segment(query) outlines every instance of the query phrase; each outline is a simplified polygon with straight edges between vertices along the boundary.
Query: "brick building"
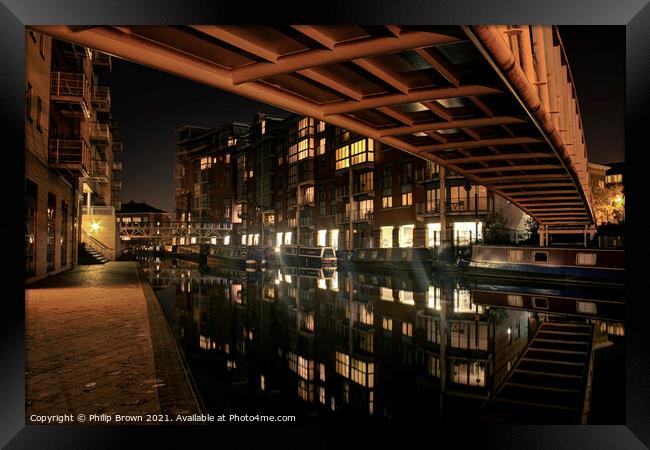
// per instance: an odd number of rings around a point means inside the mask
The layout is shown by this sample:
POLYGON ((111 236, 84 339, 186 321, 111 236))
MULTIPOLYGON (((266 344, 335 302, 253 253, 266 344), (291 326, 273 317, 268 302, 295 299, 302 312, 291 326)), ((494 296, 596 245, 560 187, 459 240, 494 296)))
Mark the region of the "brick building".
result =
POLYGON ((70 268, 76 264, 78 243, 85 242, 103 246, 103 252, 110 260, 119 252, 114 207, 119 204, 120 183, 112 178, 115 171, 121 170, 121 162, 117 159, 122 144, 115 139, 116 125, 110 114, 110 90, 106 84, 111 68, 110 56, 93 50, 57 40, 32 31, 25 31, 26 61, 25 180, 25 274, 27 283, 70 268))
POLYGON ((344 249, 350 245, 350 219, 352 219, 353 248, 429 246, 441 245, 440 220, 447 220, 449 236, 444 239, 461 245, 482 237, 483 224, 489 213, 498 211, 505 219, 513 240, 522 237, 525 217, 523 212, 487 189, 430 162, 354 133, 308 117, 293 115, 284 119, 258 114, 247 130, 245 124, 232 124, 214 130, 187 126, 178 130, 177 165, 177 213, 183 221, 198 222, 207 218, 216 222, 231 221, 234 231, 225 243, 273 246, 287 245, 328 246, 344 249), (230 136, 232 145, 216 144, 215 136, 221 133, 230 136), (445 208, 441 208, 441 185, 446 193, 445 208), (210 206, 211 214, 205 215, 201 207, 210 206), (197 171, 207 170, 211 179, 197 171), (197 185, 197 179, 205 183, 202 187, 197 185), (350 190, 352 194, 352 205, 350 209, 350 190))

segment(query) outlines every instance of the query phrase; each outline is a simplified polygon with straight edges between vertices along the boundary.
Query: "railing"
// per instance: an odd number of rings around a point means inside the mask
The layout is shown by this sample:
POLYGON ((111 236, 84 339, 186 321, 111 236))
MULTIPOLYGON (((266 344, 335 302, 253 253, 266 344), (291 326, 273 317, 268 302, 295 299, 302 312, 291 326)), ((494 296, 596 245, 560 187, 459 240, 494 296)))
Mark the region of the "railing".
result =
POLYGON ((356 182, 358 183, 354 183, 353 190, 354 194, 363 194, 365 193, 370 194, 374 192, 374 182, 366 183, 356 182))
POLYGON ((528 82, 528 86, 520 84, 527 97, 537 96, 528 101, 532 109, 536 109, 534 103, 541 104, 536 114, 546 132, 555 131, 549 136, 557 148, 563 144, 564 149, 557 149, 570 158, 587 199, 590 199, 590 190, 587 155, 578 99, 562 41, 556 27, 552 26, 507 25, 503 26, 484 26, 476 27, 484 41, 494 37, 491 50, 500 64, 514 64, 515 70, 510 75, 518 80, 528 82))
POLYGON ((110 90, 108 86, 94 85, 93 88, 93 92, 92 101, 95 108, 104 111, 110 110, 111 101, 110 90))
MULTIPOLYGON (((468 199, 457 199, 451 200, 446 203, 446 213, 451 214, 480 213, 486 213, 493 210, 493 197, 471 197, 468 199)), ((436 215, 440 214, 440 200, 416 203, 416 215, 436 215)))
POLYGON ((102 67, 106 67, 111 68, 112 61, 111 60, 111 56, 105 53, 101 52, 97 50, 92 50, 92 56, 93 64, 102 67))
POLYGON ((94 237, 90 235, 84 230, 82 228, 81 233, 81 241, 85 246, 93 249, 99 253, 105 257, 104 252, 111 249, 109 247, 94 237))
POLYGON ((112 189, 116 191, 120 190, 122 189, 122 185, 121 180, 112 180, 112 189))
POLYGON ((90 89, 89 84, 84 74, 57 72, 51 73, 51 85, 50 94, 53 96, 78 97, 85 100, 89 97, 90 89))
POLYGON ((112 206, 90 206, 90 212, 87 206, 82 206, 82 215, 115 215, 115 208, 112 206))
POLYGON ((104 123, 96 122, 90 122, 90 139, 108 142, 110 139, 110 132, 109 125, 104 123))
POLYGON ((315 221, 313 216, 309 216, 305 217, 306 216, 301 216, 299 222, 301 227, 302 226, 313 226, 315 225, 315 221))
MULTIPOLYGON (((374 221, 374 211, 354 210, 352 216, 354 222, 369 222, 369 223, 374 221)), ((349 222, 349 216, 348 212, 340 212, 336 214, 336 222, 340 224, 349 222)))
POLYGON ((415 182, 420 183, 437 180, 439 179, 439 171, 436 169, 427 167, 425 168, 421 168, 415 171, 415 182))
POLYGON ((121 171, 123 167, 122 165, 122 161, 113 161, 112 171, 121 171))
POLYGON ((48 158, 49 163, 55 165, 68 164, 79 165, 81 170, 88 173, 91 162, 91 150, 83 138, 67 139, 63 138, 50 139, 48 158))
POLYGON ((91 177, 97 179, 101 180, 106 181, 110 178, 110 174, 108 170, 108 162, 104 160, 93 160, 93 167, 91 177))

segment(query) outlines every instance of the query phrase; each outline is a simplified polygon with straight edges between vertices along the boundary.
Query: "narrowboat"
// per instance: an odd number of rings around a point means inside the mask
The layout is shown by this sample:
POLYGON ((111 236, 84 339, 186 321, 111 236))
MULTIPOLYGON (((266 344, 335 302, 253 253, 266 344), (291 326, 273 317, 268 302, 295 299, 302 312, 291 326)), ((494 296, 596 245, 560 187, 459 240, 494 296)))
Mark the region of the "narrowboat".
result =
POLYGON ((605 286, 581 285, 525 285, 495 281, 486 282, 461 280, 458 284, 471 290, 474 303, 486 306, 511 309, 519 309, 548 314, 559 314, 565 316, 574 316, 617 321, 622 321, 625 317, 625 304, 624 289, 605 286))
POLYGON ((221 266, 225 265, 246 268, 258 269, 262 264, 264 256, 263 248, 259 247, 237 246, 222 246, 210 245, 207 256, 207 264, 210 266, 221 266))
POLYGON ((335 248, 325 246, 321 247, 309 247, 286 245, 280 247, 279 255, 281 264, 286 266, 305 267, 335 267, 337 262, 335 248))
POLYGON ((397 270, 414 270, 419 271, 423 270, 430 271, 432 264, 432 256, 429 249, 421 247, 409 247, 407 248, 379 248, 357 249, 347 253, 340 261, 342 267, 346 267, 351 269, 376 271, 377 270, 386 270, 390 271, 397 270))
POLYGON ((541 279, 551 281, 573 282, 578 283, 623 284, 625 271, 623 250, 617 250, 586 248, 568 248, 477 245, 472 247, 470 259, 460 258, 458 264, 463 272, 470 274, 507 277, 541 279))

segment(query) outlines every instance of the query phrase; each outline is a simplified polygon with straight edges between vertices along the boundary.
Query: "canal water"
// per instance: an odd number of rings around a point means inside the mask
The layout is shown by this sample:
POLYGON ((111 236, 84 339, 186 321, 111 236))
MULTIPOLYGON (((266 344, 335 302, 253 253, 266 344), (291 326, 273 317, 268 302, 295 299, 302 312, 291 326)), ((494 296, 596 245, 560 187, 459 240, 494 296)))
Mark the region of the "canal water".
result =
POLYGON ((367 273, 285 267, 257 272, 209 268, 186 261, 144 257, 140 261, 166 314, 206 409, 213 414, 246 414, 295 415, 300 422, 351 419, 369 421, 419 421, 441 423, 493 422, 495 411, 502 416, 503 409, 522 402, 550 402, 548 417, 553 417, 554 409, 583 404, 584 386, 591 385, 588 423, 624 423, 624 315, 623 292, 616 290, 559 287, 437 276, 420 273, 367 273), (593 326, 593 379, 589 384, 587 375, 576 376, 574 391, 538 385, 541 378, 562 379, 552 365, 524 353, 535 336, 552 349, 544 356, 571 365, 580 375, 580 351, 557 350, 567 327, 593 326), (517 389, 527 388, 513 398, 505 384, 512 381, 517 389), (552 320, 554 328, 544 328, 552 320))

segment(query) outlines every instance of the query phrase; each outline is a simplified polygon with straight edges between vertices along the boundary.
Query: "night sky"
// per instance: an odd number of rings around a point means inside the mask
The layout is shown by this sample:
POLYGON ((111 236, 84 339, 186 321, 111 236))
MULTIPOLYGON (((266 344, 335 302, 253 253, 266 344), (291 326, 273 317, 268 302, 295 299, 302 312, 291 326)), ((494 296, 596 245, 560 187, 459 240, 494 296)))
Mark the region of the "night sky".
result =
MULTIPOLYGON (((172 213, 174 209, 174 175, 175 129, 186 124, 208 127, 215 127, 231 121, 250 122, 257 111, 272 114, 289 114, 282 110, 207 86, 146 67, 115 58, 111 82, 112 114, 119 123, 124 147, 122 157, 124 170, 117 177, 122 180, 122 201, 142 201, 172 213)), ((625 27, 603 26, 561 26, 560 30, 576 85, 586 138, 590 162, 603 163, 624 160, 625 76, 625 27)))

